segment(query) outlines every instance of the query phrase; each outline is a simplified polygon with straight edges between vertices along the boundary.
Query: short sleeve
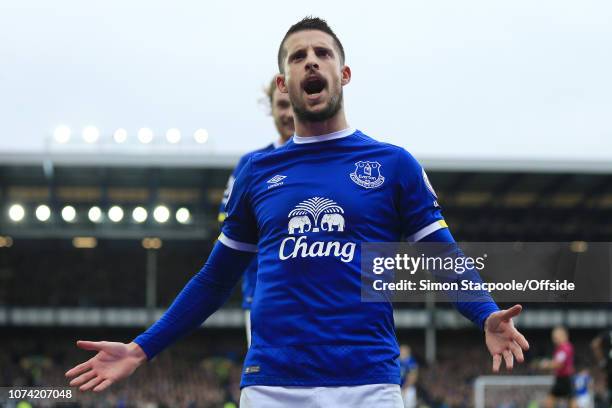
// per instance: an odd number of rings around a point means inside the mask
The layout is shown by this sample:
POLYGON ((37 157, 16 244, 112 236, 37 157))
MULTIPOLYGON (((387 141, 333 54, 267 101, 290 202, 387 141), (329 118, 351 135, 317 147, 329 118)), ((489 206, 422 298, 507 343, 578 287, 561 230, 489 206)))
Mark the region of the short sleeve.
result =
POLYGON ((413 156, 404 149, 400 149, 397 173, 399 180, 399 207, 402 230, 405 239, 410 242, 415 242, 440 229, 447 227, 441 212, 435 191, 428 178, 424 169, 413 156))
POLYGON ((257 252, 257 244, 258 240, 257 225, 253 210, 249 191, 251 175, 251 161, 250 159, 238 173, 228 197, 226 208, 227 216, 223 222, 222 231, 219 241, 230 248, 243 251, 253 252, 257 252))

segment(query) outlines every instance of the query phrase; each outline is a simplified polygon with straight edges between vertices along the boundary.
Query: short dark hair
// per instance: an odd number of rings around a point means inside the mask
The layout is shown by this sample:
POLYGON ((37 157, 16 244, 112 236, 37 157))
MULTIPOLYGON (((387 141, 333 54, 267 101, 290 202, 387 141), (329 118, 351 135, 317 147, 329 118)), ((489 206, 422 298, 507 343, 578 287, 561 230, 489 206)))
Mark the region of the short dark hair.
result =
POLYGON ((342 64, 344 64, 345 58, 345 54, 344 49, 339 39, 325 20, 317 17, 307 16, 297 23, 291 26, 281 42, 278 52, 278 60, 279 72, 284 73, 283 61, 286 57, 285 42, 290 35, 297 32, 308 30, 317 30, 329 34, 334 40, 340 54, 342 64))

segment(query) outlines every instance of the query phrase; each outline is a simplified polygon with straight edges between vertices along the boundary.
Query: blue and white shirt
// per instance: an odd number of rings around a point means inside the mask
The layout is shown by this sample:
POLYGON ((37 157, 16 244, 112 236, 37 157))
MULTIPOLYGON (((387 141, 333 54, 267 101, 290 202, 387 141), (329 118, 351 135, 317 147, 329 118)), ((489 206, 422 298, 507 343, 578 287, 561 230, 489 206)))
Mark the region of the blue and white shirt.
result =
POLYGON ((354 128, 322 136, 306 137, 296 136, 285 145, 268 153, 252 155, 236 179, 227 206, 227 214, 219 241, 236 250, 258 252, 257 284, 251 312, 252 342, 245 360, 242 385, 321 386, 337 386, 382 383, 400 384, 399 349, 394 332, 393 312, 391 303, 369 303, 361 301, 360 242, 396 242, 402 239, 416 241, 446 226, 434 192, 420 164, 403 148, 376 141, 354 128))
POLYGON ((578 398, 579 397, 589 394, 589 390, 590 384, 592 380, 591 376, 587 373, 581 373, 583 372, 577 374, 573 377, 575 394, 578 398))

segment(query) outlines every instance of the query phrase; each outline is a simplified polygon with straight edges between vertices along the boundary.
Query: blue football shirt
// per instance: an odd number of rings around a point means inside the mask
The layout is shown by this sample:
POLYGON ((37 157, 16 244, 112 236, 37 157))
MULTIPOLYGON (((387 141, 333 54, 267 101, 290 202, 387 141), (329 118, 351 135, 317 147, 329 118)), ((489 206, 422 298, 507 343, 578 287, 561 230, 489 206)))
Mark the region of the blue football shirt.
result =
POLYGON ((574 389, 575 393, 578 397, 589 394, 589 386, 592 380, 589 374, 583 373, 578 373, 573 377, 574 385, 574 389))
POLYGON ((412 355, 406 358, 399 361, 400 365, 401 385, 403 386, 407 378, 409 373, 417 369, 418 369, 418 364, 416 360, 412 355))
POLYGON ((320 386, 338 386, 383 383, 400 384, 399 350, 394 331, 393 311, 390 303, 361 302, 360 242, 396 242, 403 238, 414 242, 437 230, 446 227, 432 187, 419 163, 403 148, 377 141, 352 128, 327 135, 311 137, 295 137, 285 145, 268 153, 252 155, 236 178, 227 206, 227 214, 219 239, 224 245, 238 250, 258 252, 257 284, 251 311, 252 343, 246 357, 241 385, 320 386))
MULTIPOLYGON (((253 154, 270 152, 281 145, 276 143, 271 143, 265 147, 248 153, 242 156, 233 171, 228 180, 220 206, 219 210, 218 221, 222 224, 227 216, 226 206, 234 183, 237 176, 253 154)), ((242 308, 246 310, 251 308, 256 282, 257 264, 257 260, 255 257, 245 271, 243 276, 241 288, 242 292, 242 308)))

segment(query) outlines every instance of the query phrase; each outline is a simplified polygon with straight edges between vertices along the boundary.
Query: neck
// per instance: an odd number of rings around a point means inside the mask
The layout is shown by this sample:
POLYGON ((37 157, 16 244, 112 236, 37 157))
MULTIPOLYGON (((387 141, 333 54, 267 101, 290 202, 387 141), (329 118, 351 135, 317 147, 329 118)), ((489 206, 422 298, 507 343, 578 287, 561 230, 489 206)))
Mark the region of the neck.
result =
POLYGON ((280 135, 274 142, 274 147, 276 147, 276 148, 284 145, 291 136, 289 137, 285 137, 282 135, 280 135))
POLYGON ((336 115, 327 120, 319 122, 311 122, 303 121, 296 117, 294 117, 296 134, 303 137, 323 135, 343 130, 349 127, 345 117, 344 110, 340 109, 336 115))
POLYGON ((279 136, 276 141, 276 144, 281 145, 285 144, 293 135, 293 134, 290 135, 285 137, 284 135, 279 135, 279 136))

